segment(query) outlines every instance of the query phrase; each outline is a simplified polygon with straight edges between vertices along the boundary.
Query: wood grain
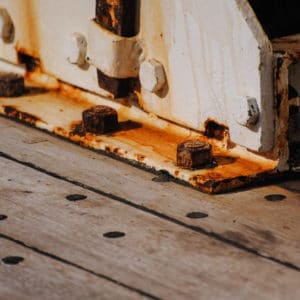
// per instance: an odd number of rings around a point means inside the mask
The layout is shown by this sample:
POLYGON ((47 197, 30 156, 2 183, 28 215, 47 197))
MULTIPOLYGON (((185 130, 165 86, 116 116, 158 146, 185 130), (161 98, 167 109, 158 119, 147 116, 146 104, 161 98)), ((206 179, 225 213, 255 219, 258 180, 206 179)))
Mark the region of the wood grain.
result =
POLYGON ((198 234, 183 227, 124 204, 55 178, 9 160, 0 158, 0 169, 3 170, 0 180, 1 191, 0 198, 1 212, 9 217, 0 224, 0 234, 22 241, 29 246, 51 254, 97 273, 100 273, 119 282, 143 291, 157 297, 169 299, 180 299, 184 298, 195 299, 241 299, 298 299, 300 295, 299 286, 300 274, 296 271, 213 239, 202 234, 198 234), (112 231, 120 231, 126 234, 123 238, 115 239, 104 238, 103 234, 112 231), (64 198, 70 194, 82 194, 87 196, 87 200, 72 202, 64 198))
POLYGON ((151 181, 154 175, 121 162, 79 147, 44 133, 10 121, 0 117, 0 151, 7 153, 16 158, 65 177, 69 180, 79 182, 108 194, 126 199, 131 203, 164 215, 167 218, 183 223, 188 226, 196 226, 209 234, 215 234, 227 240, 248 248, 262 255, 286 262, 299 268, 300 264, 300 180, 296 179, 279 184, 220 195, 211 196, 171 182, 159 183, 151 181), (284 201, 276 202, 266 201, 264 197, 269 194, 282 194, 287 197, 284 201), (201 219, 188 219, 186 213, 197 211, 209 214, 207 218, 201 219))
POLYGON ((0 297, 2 300, 33 299, 47 299, 51 300, 58 299, 141 299, 145 298, 136 293, 125 288, 74 267, 70 266, 51 258, 37 253, 27 248, 10 241, 0 238, 0 259, 10 256, 19 256, 25 260, 15 265, 8 265, 0 260, 0 297))

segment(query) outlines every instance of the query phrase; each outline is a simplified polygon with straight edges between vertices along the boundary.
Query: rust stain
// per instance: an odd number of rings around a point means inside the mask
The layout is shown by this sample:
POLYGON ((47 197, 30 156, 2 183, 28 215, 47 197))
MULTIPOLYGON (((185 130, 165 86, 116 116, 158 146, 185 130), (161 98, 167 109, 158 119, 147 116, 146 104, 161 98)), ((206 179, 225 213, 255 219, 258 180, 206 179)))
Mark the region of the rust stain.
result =
POLYGON ((18 45, 16 48, 18 56, 18 63, 21 64, 25 64, 27 73, 28 72, 31 72, 39 70, 41 72, 40 60, 35 56, 29 55, 26 53, 26 49, 22 48, 19 48, 18 45))
POLYGON ((227 137, 229 130, 229 129, 227 126, 223 125, 212 119, 207 119, 204 124, 205 130, 204 135, 210 138, 216 139, 221 141, 223 140, 227 137))
POLYGON ((263 182, 268 179, 271 173, 273 177, 276 171, 267 164, 257 164, 252 161, 247 160, 243 158, 236 157, 231 164, 218 165, 214 170, 208 171, 204 174, 200 174, 190 177, 190 184, 207 192, 212 193, 218 193, 226 190, 230 190, 253 183, 258 182, 263 182))
POLYGON ((22 3, 23 9, 26 16, 23 21, 23 27, 24 35, 18 42, 16 46, 17 52, 21 52, 30 56, 38 58, 40 57, 40 36, 38 23, 37 19, 35 3, 31 0, 23 0, 22 3))
POLYGON ((274 70, 274 95, 275 103, 274 107, 275 123, 275 139, 276 143, 273 152, 270 156, 286 159, 288 155, 288 141, 287 139, 288 133, 289 106, 288 101, 288 66, 292 63, 293 59, 286 53, 284 54, 279 54, 275 57, 274 70))
POLYGON ((139 154, 135 154, 136 159, 140 162, 143 162, 145 159, 146 158, 145 155, 139 154))
POLYGON ((139 24, 138 20, 139 12, 139 5, 137 0, 126 1, 122 0, 96 0, 96 22, 108 30, 118 35, 127 37, 131 37, 137 34, 139 30, 139 24))
POLYGON ((71 130, 69 134, 70 136, 74 136, 76 135, 82 137, 86 135, 86 131, 83 125, 83 122, 81 121, 76 121, 72 122, 71 126, 71 130))
POLYGON ((157 129, 157 128, 145 126, 142 126, 135 129, 129 130, 122 130, 118 131, 113 134, 114 137, 129 139, 143 146, 150 147, 156 152, 169 159, 175 162, 176 160, 177 145, 185 140, 182 136, 178 136, 173 133, 157 129))
POLYGON ((122 155, 119 148, 114 148, 113 151, 113 153, 117 155, 122 156, 122 155))
POLYGON ((43 121, 38 117, 33 115, 25 112, 20 111, 17 106, 3 106, 4 112, 9 118, 16 119, 22 121, 23 121, 32 125, 34 125, 39 121, 43 121))

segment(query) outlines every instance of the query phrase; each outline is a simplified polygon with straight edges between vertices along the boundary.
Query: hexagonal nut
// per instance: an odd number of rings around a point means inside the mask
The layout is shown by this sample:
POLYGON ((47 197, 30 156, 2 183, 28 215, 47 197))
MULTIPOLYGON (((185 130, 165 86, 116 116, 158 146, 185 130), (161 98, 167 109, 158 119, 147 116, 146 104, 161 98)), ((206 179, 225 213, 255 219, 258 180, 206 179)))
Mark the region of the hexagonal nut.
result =
POLYGON ((70 63, 73 64, 80 66, 84 65, 86 62, 87 47, 87 43, 86 39, 82 34, 78 33, 74 33, 68 38, 67 47, 67 58, 70 63))
POLYGON ((187 169, 195 169, 200 168, 212 163, 213 159, 212 152, 212 147, 210 144, 198 141, 188 140, 178 145, 177 150, 177 166, 187 169))
POLYGON ((0 8, 0 36, 6 44, 12 42, 14 35, 14 27, 13 22, 8 12, 5 8, 0 8))
POLYGON ((83 125, 86 131, 89 132, 97 134, 101 134, 110 132, 114 131, 118 129, 118 116, 117 111, 110 107, 101 105, 98 105, 83 111, 82 115, 83 125))
POLYGON ((251 128, 256 125, 259 119, 260 113, 260 112, 256 99, 253 97, 245 97, 237 99, 237 103, 234 107, 234 116, 237 123, 241 125, 246 127, 251 128))
POLYGON ((166 76, 164 68, 162 64, 156 60, 155 59, 151 59, 143 62, 142 63, 140 67, 139 76, 142 87, 149 91, 153 93, 158 91, 163 87, 166 82, 166 76))
POLYGON ((13 73, 1 72, 0 73, 0 96, 3 97, 16 97, 22 95, 25 91, 24 81, 24 77, 18 74, 13 73))

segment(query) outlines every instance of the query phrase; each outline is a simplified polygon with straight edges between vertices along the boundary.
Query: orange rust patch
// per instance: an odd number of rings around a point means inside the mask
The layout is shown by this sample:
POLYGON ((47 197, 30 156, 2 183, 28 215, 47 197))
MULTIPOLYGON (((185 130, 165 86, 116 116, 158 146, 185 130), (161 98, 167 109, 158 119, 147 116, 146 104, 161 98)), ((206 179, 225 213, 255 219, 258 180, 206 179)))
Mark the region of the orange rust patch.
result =
POLYGON ((4 113, 10 118, 20 120, 32 124, 30 125, 34 125, 39 121, 41 121, 42 120, 38 117, 28 113, 20 111, 16 106, 3 106, 4 110, 4 113))
POLYGON ((121 153, 119 148, 115 148, 114 150, 113 148, 113 153, 119 156, 123 156, 123 154, 121 153))
POLYGON ((86 131, 83 125, 82 121, 76 121, 72 122, 71 126, 71 130, 69 134, 72 136, 77 135, 81 137, 86 135, 86 131))
POLYGON ((69 134, 64 128, 60 127, 56 127, 55 129, 54 127, 54 131, 53 129, 54 133, 55 133, 62 136, 67 137, 69 136, 69 134))
POLYGON ((216 184, 220 182, 228 180, 232 180, 235 178, 241 178, 253 176, 257 174, 262 173, 267 170, 268 170, 268 166, 265 166, 261 164, 256 164, 252 161, 250 161, 240 158, 235 158, 235 161, 223 161, 219 161, 220 165, 218 165, 213 171, 208 171, 204 174, 194 176, 189 180, 192 184, 197 186, 211 183, 216 184))
POLYGON ((182 136, 178 136, 169 132, 146 126, 142 126, 131 130, 121 130, 113 134, 114 137, 126 138, 135 142, 139 144, 139 145, 151 147, 154 151, 171 160, 175 161, 176 157, 177 145, 184 140, 182 136))
POLYGON ((204 134, 209 138, 213 138, 219 140, 223 140, 225 139, 227 134, 229 131, 228 127, 224 125, 219 123, 212 119, 209 119, 204 122, 205 130, 204 134))
POLYGON ((135 154, 135 156, 139 162, 143 162, 145 158, 145 156, 141 154, 135 154))

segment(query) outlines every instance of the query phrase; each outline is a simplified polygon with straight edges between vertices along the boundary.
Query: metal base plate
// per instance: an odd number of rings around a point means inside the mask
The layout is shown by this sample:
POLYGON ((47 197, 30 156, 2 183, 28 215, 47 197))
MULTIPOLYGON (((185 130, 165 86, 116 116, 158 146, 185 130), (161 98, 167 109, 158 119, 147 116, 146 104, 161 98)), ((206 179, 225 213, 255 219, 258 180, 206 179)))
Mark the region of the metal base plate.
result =
POLYGON ((83 146, 99 150, 139 163, 146 167, 159 171, 164 170, 175 178, 185 182, 200 190, 211 193, 216 193, 251 184, 256 181, 261 181, 270 176, 277 175, 276 167, 278 162, 257 155, 239 146, 230 144, 226 141, 216 141, 201 134, 165 121, 142 111, 133 104, 116 102, 83 91, 64 84, 59 83, 49 91, 35 86, 28 88, 28 93, 20 97, 10 98, 0 98, 0 113, 9 117, 20 120, 68 139, 83 146), (98 104, 110 106, 118 111, 120 130, 111 134, 99 135, 88 133, 83 136, 74 133, 75 126, 81 123, 81 111, 98 104), (213 153, 216 165, 205 169, 193 170, 185 170, 176 166, 176 152, 178 144, 189 139, 194 139, 211 143, 213 147, 213 153))

